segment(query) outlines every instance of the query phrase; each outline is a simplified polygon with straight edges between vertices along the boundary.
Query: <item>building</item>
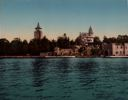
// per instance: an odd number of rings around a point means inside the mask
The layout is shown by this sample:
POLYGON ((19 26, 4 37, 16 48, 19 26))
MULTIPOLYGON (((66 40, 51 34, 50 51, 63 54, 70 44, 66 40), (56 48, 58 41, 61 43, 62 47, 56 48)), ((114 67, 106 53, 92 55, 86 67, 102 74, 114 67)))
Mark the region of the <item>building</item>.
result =
POLYGON ((54 51, 54 54, 57 56, 72 56, 74 52, 72 49, 61 49, 57 47, 56 47, 54 51))
POLYGON ((35 27, 34 38, 35 39, 39 39, 37 40, 41 39, 42 35, 42 33, 41 29, 42 29, 39 24, 38 22, 36 29, 35 27))
POLYGON ((128 56, 128 43, 112 43, 110 44, 104 43, 102 47, 103 49, 103 55, 108 56, 128 56))
POLYGON ((91 25, 88 32, 80 32, 80 34, 77 39, 78 39, 78 40, 80 44, 80 45, 84 45, 82 46, 90 44, 94 42, 93 31, 91 25))

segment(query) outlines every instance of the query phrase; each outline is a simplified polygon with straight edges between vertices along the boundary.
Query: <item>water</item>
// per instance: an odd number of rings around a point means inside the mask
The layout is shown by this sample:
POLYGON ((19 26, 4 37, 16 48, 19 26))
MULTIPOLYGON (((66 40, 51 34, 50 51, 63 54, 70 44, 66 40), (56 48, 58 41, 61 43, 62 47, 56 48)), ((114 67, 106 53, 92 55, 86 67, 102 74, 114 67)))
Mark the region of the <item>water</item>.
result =
POLYGON ((104 58, 61 58, 57 59, 0 59, 0 100, 128 100, 128 59, 114 58, 116 59, 104 58))

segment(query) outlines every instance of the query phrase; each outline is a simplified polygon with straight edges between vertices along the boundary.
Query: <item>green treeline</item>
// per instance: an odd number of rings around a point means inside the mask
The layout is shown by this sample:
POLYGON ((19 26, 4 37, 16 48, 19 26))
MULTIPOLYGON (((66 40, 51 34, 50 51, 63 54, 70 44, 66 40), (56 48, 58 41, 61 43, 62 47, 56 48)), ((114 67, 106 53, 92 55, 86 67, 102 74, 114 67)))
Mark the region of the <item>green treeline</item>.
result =
MULTIPOLYGON (((24 41, 20 40, 22 39, 16 38, 10 42, 6 39, 5 38, 1 39, 0 40, 0 55, 28 55, 26 54, 33 55, 38 55, 42 52, 53 52, 55 47, 63 48, 64 49, 68 48, 72 48, 72 46, 76 45, 80 45, 79 41, 80 40, 76 38, 76 40, 70 40, 70 39, 65 33, 64 35, 57 38, 57 40, 50 40, 45 36, 40 40, 33 39, 28 42, 29 41, 23 40, 24 41)), ((110 38, 107 38, 105 35, 103 41, 101 41, 99 37, 94 37, 94 41, 93 46, 92 53, 95 54, 97 53, 97 49, 96 47, 98 44, 100 48, 98 48, 98 50, 102 50, 102 42, 108 43, 128 43, 128 36, 126 35, 120 35, 116 38, 114 37, 110 38)), ((83 48, 80 48, 79 52, 82 52, 83 48)))
POLYGON ((33 39, 28 42, 27 40, 22 40, 24 41, 20 40, 22 39, 16 38, 10 42, 6 39, 5 38, 1 39, 0 40, 0 55, 28 55, 26 54, 34 55, 38 55, 42 52, 50 52, 54 51, 55 46, 56 47, 63 48, 69 48, 73 45, 75 45, 75 41, 69 39, 65 33, 63 36, 58 37, 58 39, 56 40, 50 40, 45 36, 41 39, 39 40, 33 39))

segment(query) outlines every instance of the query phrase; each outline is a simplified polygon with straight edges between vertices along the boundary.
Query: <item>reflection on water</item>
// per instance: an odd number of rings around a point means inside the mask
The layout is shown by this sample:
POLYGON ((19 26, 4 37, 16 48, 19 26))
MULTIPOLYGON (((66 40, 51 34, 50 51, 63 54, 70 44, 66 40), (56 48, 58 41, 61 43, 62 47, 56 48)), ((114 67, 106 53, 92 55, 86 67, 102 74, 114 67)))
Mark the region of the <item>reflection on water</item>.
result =
POLYGON ((5 96, 8 96, 8 94, 6 90, 6 88, 4 84, 4 77, 5 79, 4 74, 6 70, 5 71, 5 66, 3 65, 5 65, 4 61, 1 60, 0 63, 0 99, 5 100, 8 98, 5 96))
MULTIPOLYGON (((48 66, 42 63, 45 63, 41 61, 43 60, 39 59, 35 59, 32 63, 33 67, 32 65, 33 79, 33 86, 35 87, 39 87, 43 86, 43 77, 45 73, 45 66, 48 66)), ((47 64, 47 63, 46 62, 46 64, 47 64)))
POLYGON ((89 89, 94 87, 92 85, 95 83, 96 79, 95 74, 94 76, 95 72, 95 71, 97 64, 92 58, 92 60, 80 62, 76 64, 79 64, 77 65, 79 69, 80 73, 79 77, 80 83, 82 86, 82 88, 89 89))
POLYGON ((55 58, 57 59, 0 59, 0 100, 128 100, 128 63, 127 59, 116 59, 94 58, 63 58, 59 59, 55 58))

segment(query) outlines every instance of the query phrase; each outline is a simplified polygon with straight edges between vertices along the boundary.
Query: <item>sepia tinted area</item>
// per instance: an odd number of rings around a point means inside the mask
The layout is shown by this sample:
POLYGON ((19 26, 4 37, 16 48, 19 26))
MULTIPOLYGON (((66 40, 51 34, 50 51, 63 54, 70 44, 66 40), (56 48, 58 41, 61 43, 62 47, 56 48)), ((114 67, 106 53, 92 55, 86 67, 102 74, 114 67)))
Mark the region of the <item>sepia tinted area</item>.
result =
POLYGON ((128 100, 128 0, 0 0, 0 100, 128 100))

